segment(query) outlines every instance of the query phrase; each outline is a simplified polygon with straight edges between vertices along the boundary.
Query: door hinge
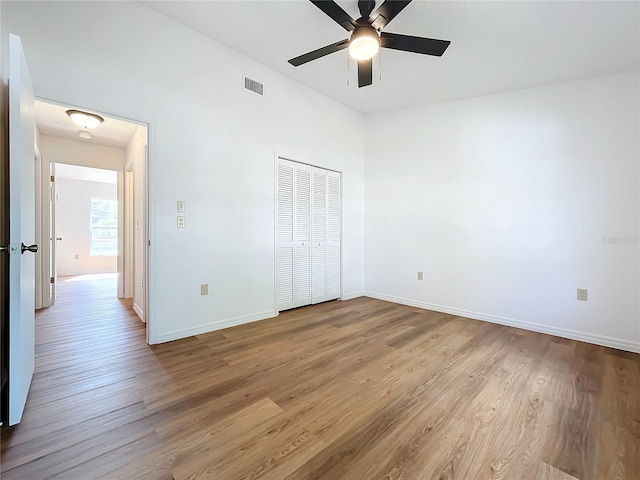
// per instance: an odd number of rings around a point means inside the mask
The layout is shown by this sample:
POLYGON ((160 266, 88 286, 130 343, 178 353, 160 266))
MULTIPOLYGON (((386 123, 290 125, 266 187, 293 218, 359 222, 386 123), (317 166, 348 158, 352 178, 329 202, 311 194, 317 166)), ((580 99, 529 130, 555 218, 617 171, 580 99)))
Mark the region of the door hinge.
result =
POLYGON ((55 176, 51 175, 50 177, 50 181, 53 182, 55 182, 55 176))
POLYGON ((50 283, 53 284, 55 283, 55 279, 54 277, 50 277, 50 283))

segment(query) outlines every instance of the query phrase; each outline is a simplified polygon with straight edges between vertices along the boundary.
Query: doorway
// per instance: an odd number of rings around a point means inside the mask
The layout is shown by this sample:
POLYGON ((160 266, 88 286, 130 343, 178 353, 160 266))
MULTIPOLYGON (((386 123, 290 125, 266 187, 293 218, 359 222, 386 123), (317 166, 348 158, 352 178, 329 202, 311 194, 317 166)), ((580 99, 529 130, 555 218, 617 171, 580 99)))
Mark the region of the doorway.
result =
POLYGON ((38 255, 38 269, 36 281, 36 308, 46 308, 55 304, 58 275, 116 273, 117 298, 133 298, 132 307, 142 322, 148 321, 148 254, 147 184, 148 172, 148 125, 91 110, 37 98, 35 104, 36 128, 36 146, 40 156, 39 175, 35 185, 41 199, 37 203, 41 250, 38 255), (100 119, 95 125, 89 127, 76 124, 69 113, 80 110, 100 119))
POLYGON ((112 274, 115 281, 117 272, 117 261, 119 249, 119 220, 117 189, 117 171, 56 163, 50 165, 55 181, 51 182, 50 221, 51 262, 43 260, 43 264, 48 264, 51 271, 51 288, 42 295, 51 295, 51 304, 55 301, 55 290, 59 277, 78 275, 112 274))

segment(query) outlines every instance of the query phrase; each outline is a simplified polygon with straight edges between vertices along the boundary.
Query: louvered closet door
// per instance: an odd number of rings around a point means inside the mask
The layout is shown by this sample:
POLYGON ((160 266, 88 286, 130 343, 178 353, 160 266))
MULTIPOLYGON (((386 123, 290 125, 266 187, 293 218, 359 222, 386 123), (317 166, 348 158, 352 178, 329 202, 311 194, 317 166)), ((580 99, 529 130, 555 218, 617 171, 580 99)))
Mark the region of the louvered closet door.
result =
POLYGON ((279 159, 277 165, 276 184, 276 291, 277 309, 283 310, 295 307, 294 300, 294 185, 295 169, 293 163, 279 159))
POLYGON ((335 299, 340 297, 341 287, 341 178, 338 172, 327 171, 327 229, 326 252, 326 294, 327 300, 335 299))
POLYGON ((341 250, 340 246, 341 234, 341 197, 340 174, 278 158, 277 166, 276 245, 276 292, 278 310, 285 310, 290 308, 332 300, 340 297, 341 281, 341 250))
POLYGON ((312 266, 311 270, 312 274, 312 303, 317 303, 325 301, 327 296, 326 279, 326 254, 327 220, 327 173, 325 169, 313 168, 312 171, 312 266))
POLYGON ((311 293, 311 176, 312 166, 294 163, 295 172, 294 195, 294 275, 294 307, 308 305, 312 302, 311 293))

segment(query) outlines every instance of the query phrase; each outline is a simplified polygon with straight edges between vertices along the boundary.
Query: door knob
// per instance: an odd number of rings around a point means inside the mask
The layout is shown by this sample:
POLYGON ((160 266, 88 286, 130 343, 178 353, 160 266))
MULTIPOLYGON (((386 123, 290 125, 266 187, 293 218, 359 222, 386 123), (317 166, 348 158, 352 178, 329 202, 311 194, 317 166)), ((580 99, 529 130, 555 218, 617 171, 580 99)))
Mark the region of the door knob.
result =
POLYGON ((64 239, 61 237, 56 237, 57 242, 58 241, 62 241, 64 239))
POLYGON ((0 245, 0 252, 4 252, 8 251, 8 247, 3 245, 0 245))
POLYGON ((24 254, 26 250, 27 251, 34 253, 37 253, 38 251, 38 245, 34 244, 29 246, 27 246, 23 243, 22 242, 21 249, 21 253, 24 254))

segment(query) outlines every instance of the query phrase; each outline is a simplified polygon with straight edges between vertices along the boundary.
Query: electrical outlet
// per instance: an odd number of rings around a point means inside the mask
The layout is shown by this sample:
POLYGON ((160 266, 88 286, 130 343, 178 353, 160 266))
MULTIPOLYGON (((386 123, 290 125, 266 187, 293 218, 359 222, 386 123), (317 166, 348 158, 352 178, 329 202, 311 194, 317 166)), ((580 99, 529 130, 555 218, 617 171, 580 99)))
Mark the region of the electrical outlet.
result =
POLYGON ((139 281, 140 287, 144 287, 144 281, 142 276, 140 276, 140 280, 139 281))
POLYGON ((417 279, 419 280, 423 280, 423 272, 417 272, 417 279))
POLYGON ((79 258, 79 254, 75 254, 74 256, 75 260, 78 260, 79 258))
POLYGON ((577 300, 582 301, 587 301, 588 299, 588 294, 587 289, 577 289, 577 300))
POLYGON ((185 228, 185 216, 181 215, 177 216, 177 228, 185 228))
POLYGON ((186 202, 184 201, 177 201, 177 213, 185 213, 186 209, 186 202))
POLYGON ((208 295, 208 284, 201 284, 200 287, 200 294, 203 295, 208 295))

